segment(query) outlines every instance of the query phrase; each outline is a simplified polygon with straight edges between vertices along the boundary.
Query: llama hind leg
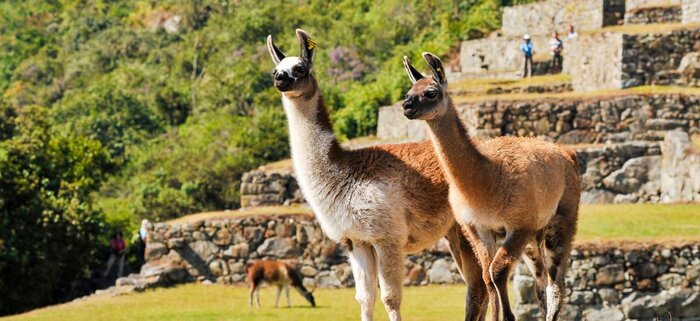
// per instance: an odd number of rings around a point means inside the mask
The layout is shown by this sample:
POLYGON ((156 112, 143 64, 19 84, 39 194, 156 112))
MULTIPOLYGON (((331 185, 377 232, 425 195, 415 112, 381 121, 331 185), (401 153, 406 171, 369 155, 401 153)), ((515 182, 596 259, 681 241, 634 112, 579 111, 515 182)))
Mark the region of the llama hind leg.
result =
POLYGON ((379 283, 381 291, 381 298, 384 305, 389 316, 390 321, 401 321, 400 309, 402 298, 402 292, 404 271, 403 256, 401 246, 392 242, 387 243, 375 244, 374 246, 377 256, 377 264, 379 275, 379 283))
POLYGON ((353 242, 352 249, 349 253, 349 259, 352 269, 356 285, 355 287, 356 293, 355 298, 360 305, 361 309, 361 321, 372 321, 377 292, 377 270, 375 254, 370 244, 361 242, 353 242))
POLYGON ((569 262, 569 258, 576 227, 576 218, 578 210, 578 206, 572 206, 569 209, 562 207, 557 210, 557 214, 554 221, 548 227, 545 236, 545 264, 547 271, 547 279, 546 296, 547 302, 546 321, 557 321, 565 294, 565 279, 569 262))
POLYGON ((275 308, 278 308, 279 306, 279 302, 282 290, 282 285, 278 285, 277 287, 275 303, 275 308))
POLYGON ((529 270, 535 280, 534 285, 534 290, 538 303, 543 314, 547 312, 545 290, 547 282, 546 270, 544 260, 544 229, 539 231, 536 237, 531 240, 529 247, 525 249, 525 253, 521 256, 529 270))

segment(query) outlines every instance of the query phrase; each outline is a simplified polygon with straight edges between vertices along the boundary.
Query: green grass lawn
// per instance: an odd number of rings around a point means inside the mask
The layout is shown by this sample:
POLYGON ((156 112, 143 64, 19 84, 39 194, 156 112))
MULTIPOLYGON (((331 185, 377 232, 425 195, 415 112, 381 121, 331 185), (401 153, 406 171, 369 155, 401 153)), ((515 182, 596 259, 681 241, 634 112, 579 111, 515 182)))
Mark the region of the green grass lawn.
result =
MULTIPOLYGON (((201 285, 189 284, 167 289, 158 289, 115 297, 96 297, 81 301, 40 309, 24 314, 0 319, 4 321, 46 321, 50 320, 77 321, 107 320, 112 321, 151 321, 164 320, 173 321, 184 320, 213 321, 312 320, 331 320, 338 321, 359 319, 359 306, 354 299, 354 289, 319 289, 314 293, 318 306, 312 309, 294 290, 290 291, 293 308, 274 308, 275 289, 271 288, 263 289, 260 294, 262 309, 250 310, 247 304, 247 288, 217 285, 201 285)), ((404 291, 404 301, 402 305, 402 314, 406 320, 461 320, 464 316, 464 297, 466 286, 447 286, 406 287, 404 291)), ((375 319, 386 320, 387 316, 382 303, 378 301, 375 310, 375 319)), ((281 303, 287 302, 281 297, 281 303)))
POLYGON ((644 242, 653 241, 673 241, 696 240, 700 239, 700 204, 675 204, 671 205, 651 204, 610 205, 586 205, 582 206, 579 218, 577 242, 596 241, 640 241, 644 242))

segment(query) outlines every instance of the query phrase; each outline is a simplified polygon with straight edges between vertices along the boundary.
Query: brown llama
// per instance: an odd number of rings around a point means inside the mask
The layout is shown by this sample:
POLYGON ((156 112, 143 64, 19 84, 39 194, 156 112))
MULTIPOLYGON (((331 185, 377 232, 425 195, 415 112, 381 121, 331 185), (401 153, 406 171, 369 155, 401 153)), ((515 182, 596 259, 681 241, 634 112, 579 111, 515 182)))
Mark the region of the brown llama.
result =
POLYGON ((249 302, 249 307, 253 309, 253 300, 255 296, 258 309, 260 308, 259 287, 263 281, 277 287, 277 291, 275 303, 275 307, 278 308, 281 292, 284 287, 287 303, 287 307, 291 307, 289 292, 289 285, 297 290, 301 296, 305 298, 310 303, 313 308, 317 305, 311 291, 307 290, 302 283, 302 278, 299 274, 290 264, 280 261, 261 260, 259 261, 250 262, 246 265, 246 269, 250 291, 249 302))
POLYGON ((580 175, 575 152, 568 148, 533 138, 504 137, 479 141, 470 138, 447 92, 447 82, 441 60, 429 53, 422 53, 433 73, 433 77, 424 77, 404 58, 404 66, 413 84, 403 103, 404 114, 407 118, 424 120, 428 126, 432 142, 450 186, 449 198, 456 220, 463 225, 480 261, 492 308, 492 320, 499 320, 501 312, 505 320, 515 320, 508 301, 507 280, 512 266, 525 250, 527 244, 531 246, 523 257, 535 278, 537 297, 548 321, 557 319, 565 292, 564 282, 569 256, 576 230, 581 186, 580 175), (504 243, 499 248, 495 240, 504 235, 504 243))

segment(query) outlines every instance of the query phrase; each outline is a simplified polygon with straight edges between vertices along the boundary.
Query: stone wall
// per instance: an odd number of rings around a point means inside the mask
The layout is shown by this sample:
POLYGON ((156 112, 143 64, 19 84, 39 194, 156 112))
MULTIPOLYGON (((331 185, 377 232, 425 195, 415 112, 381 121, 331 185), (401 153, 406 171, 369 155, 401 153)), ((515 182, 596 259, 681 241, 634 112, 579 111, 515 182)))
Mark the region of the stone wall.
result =
MULTIPOLYGON (((347 261, 345 248, 325 237, 313 215, 260 215, 229 219, 170 224, 158 223, 150 233, 145 254, 147 261, 140 273, 119 279, 116 284, 117 293, 188 282, 212 282, 226 284, 240 284, 246 282, 245 265, 252 260, 267 259, 284 259, 294 263, 303 276, 303 283, 309 287, 337 288, 354 286, 351 268, 347 261)), ((432 247, 420 253, 408 256, 405 260, 407 285, 450 284, 463 282, 451 258, 447 241, 441 239, 432 247)))
POLYGON ((666 23, 676 23, 681 22, 682 16, 682 11, 680 6, 654 6, 650 7, 643 7, 627 11, 625 14, 625 24, 643 24, 666 23))
POLYGON ((660 180, 660 184, 662 192, 661 196, 661 200, 667 203, 680 202, 700 202, 700 147, 693 146, 688 135, 682 132, 672 132, 667 134, 665 139, 661 146, 663 157, 661 165, 660 180))
MULTIPOLYGON (((522 73, 523 60, 521 52, 519 48, 523 41, 521 35, 506 37, 499 37, 495 36, 490 38, 462 41, 460 49, 460 64, 461 72, 466 73, 487 73, 508 71, 522 73)), ((535 53, 547 54, 549 46, 549 36, 545 35, 532 36, 532 41, 535 53)))
POLYGON ((700 28, 681 30, 658 34, 623 35, 622 71, 622 88, 626 88, 641 85, 671 85, 688 86, 688 81, 678 69, 685 56, 700 51, 700 28))
MULTIPOLYGON (((630 95, 594 98, 543 99, 527 100, 486 100, 474 102, 458 103, 456 107, 464 122, 473 135, 490 137, 510 135, 515 136, 539 136, 567 144, 582 144, 631 141, 636 140, 661 141, 665 131, 679 129, 692 133, 700 133, 700 96, 694 95, 666 94, 636 95, 630 95)), ((382 107, 379 112, 378 137, 384 139, 406 139, 414 141, 422 140, 427 138, 425 125, 419 121, 411 121, 404 117, 400 105, 382 107)))
POLYGON ((687 24, 692 23, 696 23, 700 22, 700 1, 694 0, 682 0, 682 11, 683 13, 682 18, 682 22, 687 24))
POLYGON ((588 91, 600 89, 615 88, 622 88, 622 71, 623 37, 620 33, 599 33, 587 35, 579 35, 578 39, 569 43, 564 52, 564 70, 571 75, 572 84, 575 91, 588 91))
MULTIPOLYGON (((567 294, 561 320, 600 320, 611 321, 634 320, 700 320, 700 243, 686 245, 666 246, 662 245, 608 248, 579 246, 572 253, 572 259, 566 280, 567 294)), ((540 311, 534 293, 533 284, 534 280, 522 263, 514 276, 516 303, 516 319, 521 320, 540 320, 540 311)))
POLYGON ((698 86, 697 76, 700 71, 700 67, 697 63, 686 66, 681 65, 682 60, 692 61, 700 49, 700 28, 695 27, 660 33, 646 34, 596 33, 588 35, 581 35, 576 41, 570 42, 564 56, 564 70, 571 75, 574 91, 588 91, 604 89, 616 89, 647 85, 698 86))
POLYGON ((300 191, 295 178, 293 177, 291 169, 277 170, 266 170, 263 168, 257 170, 245 173, 242 178, 241 190, 241 207, 260 206, 271 205, 269 206, 280 205, 287 205, 304 202, 304 198, 300 191))
POLYGON ((625 5, 627 11, 648 7, 672 6, 681 6, 681 0, 627 0, 625 5))
POLYGON ((589 0, 585 1, 571 0, 552 0, 503 8, 502 31, 506 36, 520 36, 524 33, 539 35, 545 35, 555 31, 562 31, 567 30, 569 24, 573 24, 580 31, 590 31, 599 29, 605 26, 619 24, 622 20, 625 9, 624 0, 589 0))

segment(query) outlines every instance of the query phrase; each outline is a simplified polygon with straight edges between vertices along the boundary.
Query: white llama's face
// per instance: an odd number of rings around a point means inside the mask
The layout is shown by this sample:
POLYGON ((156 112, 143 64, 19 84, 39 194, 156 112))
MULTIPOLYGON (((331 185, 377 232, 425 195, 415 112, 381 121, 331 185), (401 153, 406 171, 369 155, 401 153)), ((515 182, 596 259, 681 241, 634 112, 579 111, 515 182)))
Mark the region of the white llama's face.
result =
POLYGON ((281 92, 289 92, 294 91, 303 92, 309 77, 310 71, 308 66, 300 57, 286 57, 280 61, 280 63, 274 68, 272 73, 275 87, 281 92))

